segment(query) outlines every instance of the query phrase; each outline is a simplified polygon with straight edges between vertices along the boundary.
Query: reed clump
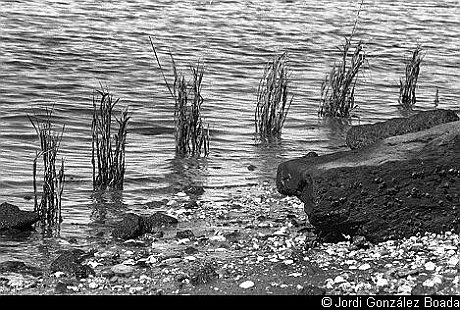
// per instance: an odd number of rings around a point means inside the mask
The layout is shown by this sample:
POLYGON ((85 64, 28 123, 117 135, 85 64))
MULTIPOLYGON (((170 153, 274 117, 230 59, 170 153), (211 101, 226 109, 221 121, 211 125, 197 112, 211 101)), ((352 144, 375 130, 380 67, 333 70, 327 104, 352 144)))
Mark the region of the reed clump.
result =
POLYGON ((177 154, 181 156, 185 156, 189 155, 198 157, 202 155, 207 157, 209 153, 209 144, 210 140, 209 125, 205 126, 203 120, 201 113, 202 105, 204 101, 202 94, 202 83, 205 70, 205 66, 198 61, 195 67, 190 66, 191 78, 188 82, 184 75, 178 72, 174 58, 171 52, 170 53, 174 78, 174 83, 170 86, 166 78, 151 38, 149 37, 154 54, 163 76, 163 78, 174 101, 175 149, 177 154))
POLYGON ((43 234, 46 231, 50 232, 56 225, 59 229, 59 225, 62 221, 61 208, 62 196, 64 188, 65 179, 64 166, 64 161, 63 157, 57 168, 57 156, 65 128, 64 124, 61 130, 57 130, 52 120, 52 115, 55 107, 51 109, 46 108, 43 116, 36 115, 32 116, 27 115, 38 137, 40 144, 40 150, 36 152, 36 155, 33 162, 33 176, 34 198, 34 210, 39 216, 43 234), (37 161, 42 157, 43 167, 43 177, 41 198, 39 203, 37 184, 37 161))
POLYGON ((419 74, 420 70, 420 65, 424 57, 421 55, 422 49, 420 45, 418 45, 412 53, 412 57, 405 61, 405 75, 400 80, 400 88, 399 97, 398 101, 401 108, 405 110, 412 110, 416 102, 416 88, 419 74))
POLYGON ((319 106, 318 115, 322 117, 336 117, 347 118, 351 116, 352 110, 356 108, 354 94, 359 72, 363 69, 366 57, 362 41, 359 41, 354 47, 353 53, 349 53, 352 47, 352 41, 356 28, 364 1, 362 0, 360 4, 354 24, 349 38, 345 37, 345 43, 341 49, 341 53, 342 57, 341 62, 335 64, 332 68, 330 72, 325 78, 321 86, 320 101, 319 106))
POLYGON ((318 115, 322 117, 324 116, 333 117, 340 117, 349 118, 351 112, 356 106, 354 97, 356 84, 358 79, 358 75, 365 61, 365 53, 363 48, 363 44, 360 40, 355 47, 350 59, 349 52, 352 47, 351 40, 352 35, 349 40, 347 37, 341 51, 342 57, 341 62, 333 66, 330 72, 325 78, 321 87, 321 95, 318 115))
POLYGON ((293 96, 289 97, 289 93, 288 84, 289 84, 287 60, 286 53, 283 53, 267 63, 264 69, 264 72, 258 86, 256 101, 255 118, 255 131, 258 138, 263 141, 269 141, 280 137, 290 106, 292 102, 293 96))
POLYGON ((98 190, 104 190, 108 188, 117 189, 123 189, 123 185, 125 170, 125 151, 127 132, 127 125, 130 118, 127 108, 121 112, 119 117, 114 116, 114 106, 119 102, 119 98, 114 100, 112 95, 107 88, 100 85, 101 89, 97 90, 97 96, 93 96, 92 135, 92 157, 93 179, 93 189, 98 190), (115 122, 118 126, 116 133, 112 135, 112 127, 115 122))

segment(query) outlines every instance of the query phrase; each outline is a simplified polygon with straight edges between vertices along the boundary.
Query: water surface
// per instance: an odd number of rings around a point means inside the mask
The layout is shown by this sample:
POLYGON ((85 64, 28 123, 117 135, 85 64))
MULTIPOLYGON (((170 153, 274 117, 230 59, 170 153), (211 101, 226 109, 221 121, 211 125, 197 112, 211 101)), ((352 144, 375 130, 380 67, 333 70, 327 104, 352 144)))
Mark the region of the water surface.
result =
MULTIPOLYGON (((26 114, 40 113, 43 107, 55 106, 56 123, 67 124, 61 148, 66 165, 67 180, 63 200, 64 221, 61 236, 83 236, 101 212, 117 218, 122 212, 144 210, 144 203, 167 198, 190 185, 203 185, 206 191, 202 199, 225 199, 239 188, 252 186, 267 180, 272 182, 279 162, 313 151, 323 154, 344 149, 344 127, 340 122, 318 119, 317 112, 321 82, 333 64, 340 59, 339 47, 350 33, 359 7, 359 1, 301 1, 297 0, 239 1, 218 0, 186 1, 61 1, 3 1, 0 16, 0 202, 7 201, 31 211, 32 201, 23 198, 32 195, 32 162, 39 144, 26 114), (151 51, 148 35, 153 39, 166 71, 170 72, 169 50, 173 53, 180 69, 185 72, 200 59, 206 64, 203 113, 212 131, 210 156, 206 159, 183 159, 175 157, 172 112, 173 104, 151 51), (122 192, 94 195, 92 191, 90 131, 93 93, 100 83, 107 85, 115 96, 121 98, 118 108, 128 107, 131 114, 127 143, 125 188, 122 192), (253 139, 254 127, 253 121, 255 93, 266 61, 283 51, 288 53, 291 71, 293 102, 280 142, 259 146, 253 139), (248 165, 254 165, 256 170, 248 170, 248 165)), ((417 106, 421 109, 432 109, 435 93, 439 90, 440 107, 459 109, 460 83, 460 6, 458 1, 401 1, 378 0, 364 2, 354 38, 365 43, 368 65, 357 86, 356 98, 359 108, 355 112, 361 123, 370 123, 398 116, 398 81, 404 70, 404 60, 417 44, 421 44, 425 54, 420 74, 417 106)), ((7 243, 0 248, 0 254, 20 253, 27 246, 7 243)))

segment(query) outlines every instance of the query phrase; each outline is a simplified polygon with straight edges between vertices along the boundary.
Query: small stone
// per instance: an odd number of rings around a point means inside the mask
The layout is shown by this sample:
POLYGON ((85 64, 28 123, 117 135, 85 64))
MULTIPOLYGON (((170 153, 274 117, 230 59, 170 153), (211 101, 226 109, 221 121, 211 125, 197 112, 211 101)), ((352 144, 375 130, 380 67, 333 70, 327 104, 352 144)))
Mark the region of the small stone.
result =
POLYGON ((122 263, 122 264, 127 265, 135 265, 136 263, 137 262, 132 259, 126 259, 128 260, 124 260, 122 263))
POLYGON ((198 253, 198 250, 195 248, 190 246, 188 247, 184 250, 185 253, 191 255, 189 254, 194 254, 198 253))
POLYGON ((89 286, 90 289, 96 289, 98 286, 99 285, 95 282, 90 282, 88 286, 89 286))
POLYGON ((428 279, 423 282, 423 286, 430 287, 436 286, 434 285, 436 284, 435 281, 432 279, 428 279))
POLYGON ((180 239, 184 239, 187 238, 191 240, 191 239, 195 239, 195 235, 194 234, 191 230, 187 229, 187 230, 178 231, 176 234, 176 238, 180 239))
POLYGON ((436 265, 432 262, 427 262, 425 265, 425 269, 428 271, 433 271, 436 267, 436 265))
POLYGON ((148 264, 153 264, 157 263, 158 259, 153 255, 149 255, 151 256, 147 257, 146 262, 148 264))
POLYGON ((304 274, 297 272, 293 272, 295 273, 288 274, 288 276, 295 277, 300 277, 304 274))
POLYGON ((224 236, 220 235, 215 235, 217 236, 212 236, 208 239, 211 241, 218 242, 222 242, 226 241, 226 238, 224 236))
POLYGON ((368 264, 366 263, 362 265, 357 269, 362 270, 364 270, 362 271, 370 269, 372 267, 368 264))
POLYGON ((342 283, 346 281, 342 276, 338 276, 334 279, 334 283, 337 284, 342 283))
POLYGON ((120 264, 116 264, 118 265, 114 265, 110 270, 116 274, 121 275, 126 275, 131 273, 134 271, 134 267, 128 266, 129 265, 120 264))
POLYGON ((380 287, 384 286, 388 286, 388 284, 389 284, 387 279, 383 278, 378 278, 377 283, 376 281, 376 285, 380 287))
POLYGON ((448 262, 449 265, 454 267, 455 266, 459 263, 459 258, 457 257, 451 257, 448 262))
POLYGON ((242 282, 239 286, 241 288, 246 289, 250 288, 254 286, 254 282, 252 281, 248 281, 250 280, 242 282))
POLYGON ((152 280, 152 278, 148 276, 143 274, 143 276, 142 274, 139 278, 139 282, 141 283, 148 282, 152 280))
POLYGON ((165 260, 162 262, 168 265, 179 263, 181 260, 181 258, 170 258, 165 260))

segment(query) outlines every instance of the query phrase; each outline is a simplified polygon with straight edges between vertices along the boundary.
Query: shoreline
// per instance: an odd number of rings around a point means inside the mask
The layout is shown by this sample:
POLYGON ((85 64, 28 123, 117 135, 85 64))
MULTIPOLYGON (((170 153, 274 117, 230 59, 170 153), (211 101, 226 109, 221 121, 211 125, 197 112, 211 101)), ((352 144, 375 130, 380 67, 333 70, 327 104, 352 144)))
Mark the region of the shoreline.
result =
MULTIPOLYGON (((176 227, 168 227, 163 230, 162 236, 147 234, 136 239, 123 242, 113 240, 109 233, 110 228, 88 237, 85 244, 67 243, 62 248, 84 248, 93 252, 82 264, 93 268, 95 274, 80 279, 62 272, 51 272, 48 264, 37 267, 42 270, 42 276, 33 276, 27 273, 3 272, 0 278, 0 295, 68 295, 124 295, 128 294, 147 295, 155 294, 178 295, 188 294, 207 295, 241 294, 258 295, 310 295, 385 294, 389 295, 410 294, 439 294, 460 295, 458 254, 459 235, 447 232, 441 235, 428 234, 405 239, 364 246, 348 241, 336 243, 315 244, 315 236, 303 210, 303 204, 296 197, 284 197, 271 186, 262 186, 251 190, 249 195, 243 190, 239 196, 223 201, 197 201, 197 206, 191 207, 183 200, 179 200, 173 212, 180 222, 176 227)), ((50 253, 50 263, 58 256, 50 253)))

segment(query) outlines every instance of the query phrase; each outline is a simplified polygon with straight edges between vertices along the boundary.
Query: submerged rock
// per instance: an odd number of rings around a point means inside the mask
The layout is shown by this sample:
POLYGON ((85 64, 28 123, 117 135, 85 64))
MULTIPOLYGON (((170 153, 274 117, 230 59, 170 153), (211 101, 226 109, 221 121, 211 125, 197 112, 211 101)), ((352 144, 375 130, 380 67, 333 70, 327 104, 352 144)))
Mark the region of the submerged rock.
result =
POLYGON ((16 230, 20 231, 33 229, 31 226, 39 220, 39 216, 35 212, 29 211, 20 210, 17 206, 5 202, 0 205, 0 233, 5 233, 11 230, 16 230))
POLYGON ((277 186, 279 192, 286 195, 294 195, 304 202, 304 208, 315 231, 322 240, 333 242, 345 240, 345 236, 361 235, 373 243, 391 239, 407 237, 420 233, 433 232, 460 231, 460 213, 458 209, 460 205, 460 121, 439 125, 423 131, 387 138, 357 150, 346 151, 315 157, 304 157, 288 161, 278 165, 277 186))
POLYGON ((450 110, 436 109, 438 110, 432 110, 420 112, 406 118, 396 118, 385 121, 372 124, 353 126, 350 129, 347 133, 346 140, 346 144, 352 149, 357 149, 392 136, 401 135, 413 132, 424 130, 443 123, 457 121, 460 119, 454 111, 450 110))

